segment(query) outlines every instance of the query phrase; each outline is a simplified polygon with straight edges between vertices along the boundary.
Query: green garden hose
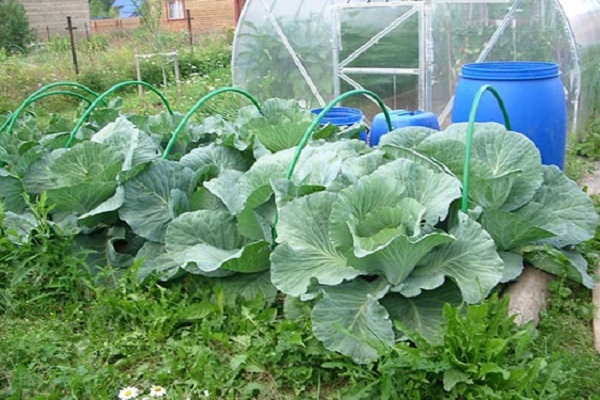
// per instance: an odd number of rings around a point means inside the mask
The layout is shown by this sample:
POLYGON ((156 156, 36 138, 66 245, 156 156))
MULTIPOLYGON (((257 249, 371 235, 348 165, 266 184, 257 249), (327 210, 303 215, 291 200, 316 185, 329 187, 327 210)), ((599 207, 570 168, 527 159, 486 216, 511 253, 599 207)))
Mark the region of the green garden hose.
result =
POLYGON ((10 121, 8 124, 7 133, 11 134, 18 119, 20 115, 24 110, 27 107, 37 101, 45 98, 57 95, 65 95, 78 98, 90 104, 92 103, 92 100, 79 93, 68 91, 60 90, 58 91, 46 92, 38 94, 37 96, 33 97, 30 96, 29 100, 23 103, 13 114, 9 119, 10 121))
POLYGON ((146 82, 140 81, 126 81, 115 85, 110 88, 99 96, 86 110, 77 123, 75 127, 70 134, 70 136, 65 146, 67 149, 71 146, 79 129, 81 128, 87 119, 100 102, 104 102, 104 99, 111 94, 120 89, 127 86, 136 86, 140 85, 146 87, 156 94, 161 100, 170 114, 173 115, 173 111, 168 101, 162 93, 154 86, 146 82))
POLYGON ((224 87, 211 92, 203 97, 187 112, 182 120, 175 130, 162 155, 162 160, 167 158, 179 135, 195 112, 211 98, 222 93, 229 92, 233 92, 241 94, 251 100, 261 114, 263 113, 260 103, 250 94, 242 89, 231 87, 224 87))
POLYGON ((0 127, 0 132, 2 132, 9 124, 14 117, 15 114, 20 114, 22 110, 27 107, 31 100, 40 94, 45 92, 53 88, 62 86, 73 87, 80 89, 96 98, 100 95, 88 87, 84 85, 74 82, 57 82, 46 85, 35 91, 28 96, 11 116, 0 127))
POLYGON ((484 85, 479 89, 474 98, 470 112, 468 124, 463 171, 463 188, 461 210, 464 214, 468 213, 469 202, 468 198, 469 188, 469 176, 470 172, 471 150, 475 126, 475 120, 483 94, 487 91, 491 92, 496 99, 502 112, 506 129, 511 131, 511 126, 508 113, 501 97, 495 88, 490 85, 484 85))
MULTIPOLYGON (((345 93, 335 98, 322 110, 307 129, 298 146, 287 172, 286 179, 291 180, 293 174, 296 166, 301 155, 302 150, 306 147, 313 133, 326 115, 336 104, 349 97, 361 94, 367 95, 373 98, 377 102, 383 113, 390 132, 393 130, 391 119, 388 111, 383 100, 378 95, 371 91, 363 89, 357 89, 345 93)), ((275 220, 272 232, 272 247, 274 248, 276 244, 277 233, 276 228, 279 218, 278 209, 275 214, 275 220)))
POLYGON ((290 180, 293 174, 296 165, 300 157, 302 151, 305 147, 310 139, 312 134, 326 114, 339 102, 349 97, 360 94, 368 95, 376 101, 384 114, 389 131, 393 130, 391 119, 384 102, 378 95, 371 91, 363 89, 357 89, 345 93, 335 98, 321 111, 306 131, 298 146, 291 164, 287 173, 286 179, 290 180))

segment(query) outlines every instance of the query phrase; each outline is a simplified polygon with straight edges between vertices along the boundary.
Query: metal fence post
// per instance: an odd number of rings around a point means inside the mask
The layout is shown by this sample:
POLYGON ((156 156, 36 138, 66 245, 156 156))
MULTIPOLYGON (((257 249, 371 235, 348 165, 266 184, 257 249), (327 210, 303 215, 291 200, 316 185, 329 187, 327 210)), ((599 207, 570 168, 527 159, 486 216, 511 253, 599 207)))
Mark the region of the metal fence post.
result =
POLYGON ((67 16, 67 28, 64 28, 69 31, 70 40, 71 46, 72 57, 76 75, 80 74, 79 73, 79 68, 78 64, 77 55, 74 38, 73 31, 77 29, 77 28, 72 26, 71 16, 67 16))
POLYGON ((186 13, 187 27, 189 39, 189 44, 191 48, 193 45, 193 40, 192 25, 192 21, 191 12, 188 8, 186 11, 186 13))

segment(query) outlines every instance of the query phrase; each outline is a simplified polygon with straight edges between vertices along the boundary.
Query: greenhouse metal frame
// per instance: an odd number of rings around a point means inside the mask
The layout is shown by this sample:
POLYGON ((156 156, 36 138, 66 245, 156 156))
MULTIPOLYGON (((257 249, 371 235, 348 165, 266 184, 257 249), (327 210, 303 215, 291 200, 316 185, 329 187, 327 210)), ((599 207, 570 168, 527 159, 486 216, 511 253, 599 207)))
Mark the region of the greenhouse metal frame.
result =
MULTIPOLYGON (((381 92, 389 108, 408 108, 435 111, 441 123, 447 122, 452 109, 454 89, 462 63, 505 60, 553 61, 560 65, 569 106, 571 130, 575 130, 584 125, 595 110, 597 99, 600 46, 600 12, 600 0, 357 0, 302 0, 293 5, 286 1, 268 0, 248 0, 242 14, 234 45, 233 74, 234 84, 247 89, 262 98, 275 97, 294 98, 305 101, 310 106, 322 106, 339 94, 352 88, 365 88, 381 92)), ((355 106, 371 108, 366 97, 355 106)))

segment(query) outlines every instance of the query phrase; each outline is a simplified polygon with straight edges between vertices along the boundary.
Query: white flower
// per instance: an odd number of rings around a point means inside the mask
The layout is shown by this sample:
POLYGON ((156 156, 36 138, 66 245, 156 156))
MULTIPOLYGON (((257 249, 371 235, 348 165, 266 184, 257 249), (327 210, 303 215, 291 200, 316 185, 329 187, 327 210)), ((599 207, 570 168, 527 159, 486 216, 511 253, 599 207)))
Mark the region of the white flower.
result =
POLYGON ((132 399, 137 397, 139 393, 139 390, 135 387, 126 387, 122 389, 121 389, 119 393, 118 398, 121 400, 127 400, 132 399))
POLYGON ((166 389, 164 388, 165 387, 152 385, 150 391, 150 397, 162 397, 166 395, 166 389))
POLYGON ((205 389, 204 388, 203 393, 204 397, 209 397, 210 395, 210 394, 209 390, 205 389))

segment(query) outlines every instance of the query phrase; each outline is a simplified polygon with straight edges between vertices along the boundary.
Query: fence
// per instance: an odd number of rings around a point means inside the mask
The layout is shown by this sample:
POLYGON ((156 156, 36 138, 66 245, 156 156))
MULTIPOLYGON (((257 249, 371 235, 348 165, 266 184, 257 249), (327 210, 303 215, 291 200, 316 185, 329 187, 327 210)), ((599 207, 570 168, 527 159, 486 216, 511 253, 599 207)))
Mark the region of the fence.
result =
POLYGON ((132 30, 137 28, 142 25, 141 19, 138 17, 131 17, 129 18, 122 18, 104 19, 92 20, 90 23, 92 32, 97 33, 112 33, 132 30))

